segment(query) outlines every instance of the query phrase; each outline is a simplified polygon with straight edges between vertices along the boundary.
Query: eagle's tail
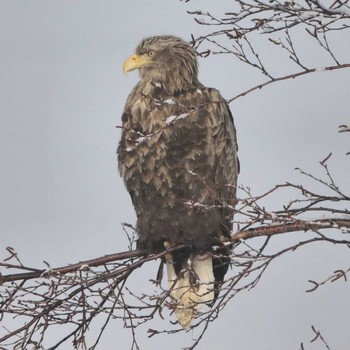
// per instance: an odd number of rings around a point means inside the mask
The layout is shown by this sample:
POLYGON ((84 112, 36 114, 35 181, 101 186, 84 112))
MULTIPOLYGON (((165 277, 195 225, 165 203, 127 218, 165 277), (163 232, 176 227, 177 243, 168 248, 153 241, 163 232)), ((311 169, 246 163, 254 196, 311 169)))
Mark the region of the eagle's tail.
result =
POLYGON ((175 311, 176 317, 183 328, 187 329, 191 327, 192 320, 196 315, 204 303, 209 303, 213 301, 215 297, 214 289, 215 287, 214 283, 215 281, 213 270, 212 254, 208 253, 195 255, 189 259, 187 266, 180 271, 180 273, 176 274, 174 263, 171 254, 167 254, 166 259, 168 281, 171 297, 176 301, 175 311))

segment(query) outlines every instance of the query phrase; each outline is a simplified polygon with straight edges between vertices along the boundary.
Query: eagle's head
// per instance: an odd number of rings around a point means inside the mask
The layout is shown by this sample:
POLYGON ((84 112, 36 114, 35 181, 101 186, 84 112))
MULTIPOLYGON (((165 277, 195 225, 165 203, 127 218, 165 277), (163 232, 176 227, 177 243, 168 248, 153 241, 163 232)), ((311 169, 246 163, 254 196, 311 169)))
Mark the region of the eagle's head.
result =
POLYGON ((143 39, 136 49, 136 53, 128 58, 125 62, 123 68, 125 73, 139 69, 142 83, 154 83, 158 81, 164 84, 166 88, 169 92, 184 91, 192 89, 198 86, 198 73, 197 54, 187 42, 175 36, 156 36, 143 39))

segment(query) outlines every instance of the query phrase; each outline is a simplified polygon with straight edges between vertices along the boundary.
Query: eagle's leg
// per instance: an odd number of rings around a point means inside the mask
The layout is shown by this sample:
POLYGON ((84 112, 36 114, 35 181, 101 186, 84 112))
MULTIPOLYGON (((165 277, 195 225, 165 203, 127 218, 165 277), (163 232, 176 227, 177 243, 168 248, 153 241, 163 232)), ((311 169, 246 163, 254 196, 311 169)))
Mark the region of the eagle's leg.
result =
MULTIPOLYGON (((171 253, 166 253, 165 257, 165 261, 162 259, 159 266, 156 278, 156 285, 160 285, 163 278, 163 271, 164 263, 172 261, 172 257, 171 253)), ((166 240, 163 244, 165 249, 167 250, 171 248, 171 244, 167 241, 166 240)))
MULTIPOLYGON (((171 248, 171 246, 170 242, 166 241, 165 240, 163 244, 165 249, 167 250, 171 248)), ((172 260, 172 254, 168 252, 167 252, 165 256, 166 261, 168 259, 172 260)))

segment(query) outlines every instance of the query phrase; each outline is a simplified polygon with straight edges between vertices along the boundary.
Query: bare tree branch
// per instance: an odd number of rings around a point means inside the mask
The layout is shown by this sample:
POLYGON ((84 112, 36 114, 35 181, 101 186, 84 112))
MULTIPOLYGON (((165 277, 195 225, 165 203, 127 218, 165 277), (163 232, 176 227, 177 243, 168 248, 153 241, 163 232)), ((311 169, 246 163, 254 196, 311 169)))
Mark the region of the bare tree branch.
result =
POLYGON ((339 69, 350 68, 350 63, 348 64, 342 64, 335 66, 330 66, 318 68, 311 68, 300 72, 294 73, 279 77, 271 79, 261 84, 255 86, 231 98, 226 101, 230 103, 237 99, 257 90, 260 90, 265 87, 273 83, 274 83, 286 80, 293 79, 312 73, 338 70, 339 69))

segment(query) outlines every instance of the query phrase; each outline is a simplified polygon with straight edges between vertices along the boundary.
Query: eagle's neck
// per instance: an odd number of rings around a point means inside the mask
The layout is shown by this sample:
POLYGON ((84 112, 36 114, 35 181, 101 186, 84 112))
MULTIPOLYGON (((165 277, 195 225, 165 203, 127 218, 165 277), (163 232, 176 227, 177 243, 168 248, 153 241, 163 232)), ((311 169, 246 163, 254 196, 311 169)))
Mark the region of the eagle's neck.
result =
POLYGON ((176 93, 189 91, 195 88, 199 83, 196 75, 193 74, 193 72, 186 71, 186 69, 180 69, 176 67, 171 69, 142 69, 140 73, 141 77, 141 81, 140 84, 146 95, 155 85, 160 84, 170 96, 176 93))

